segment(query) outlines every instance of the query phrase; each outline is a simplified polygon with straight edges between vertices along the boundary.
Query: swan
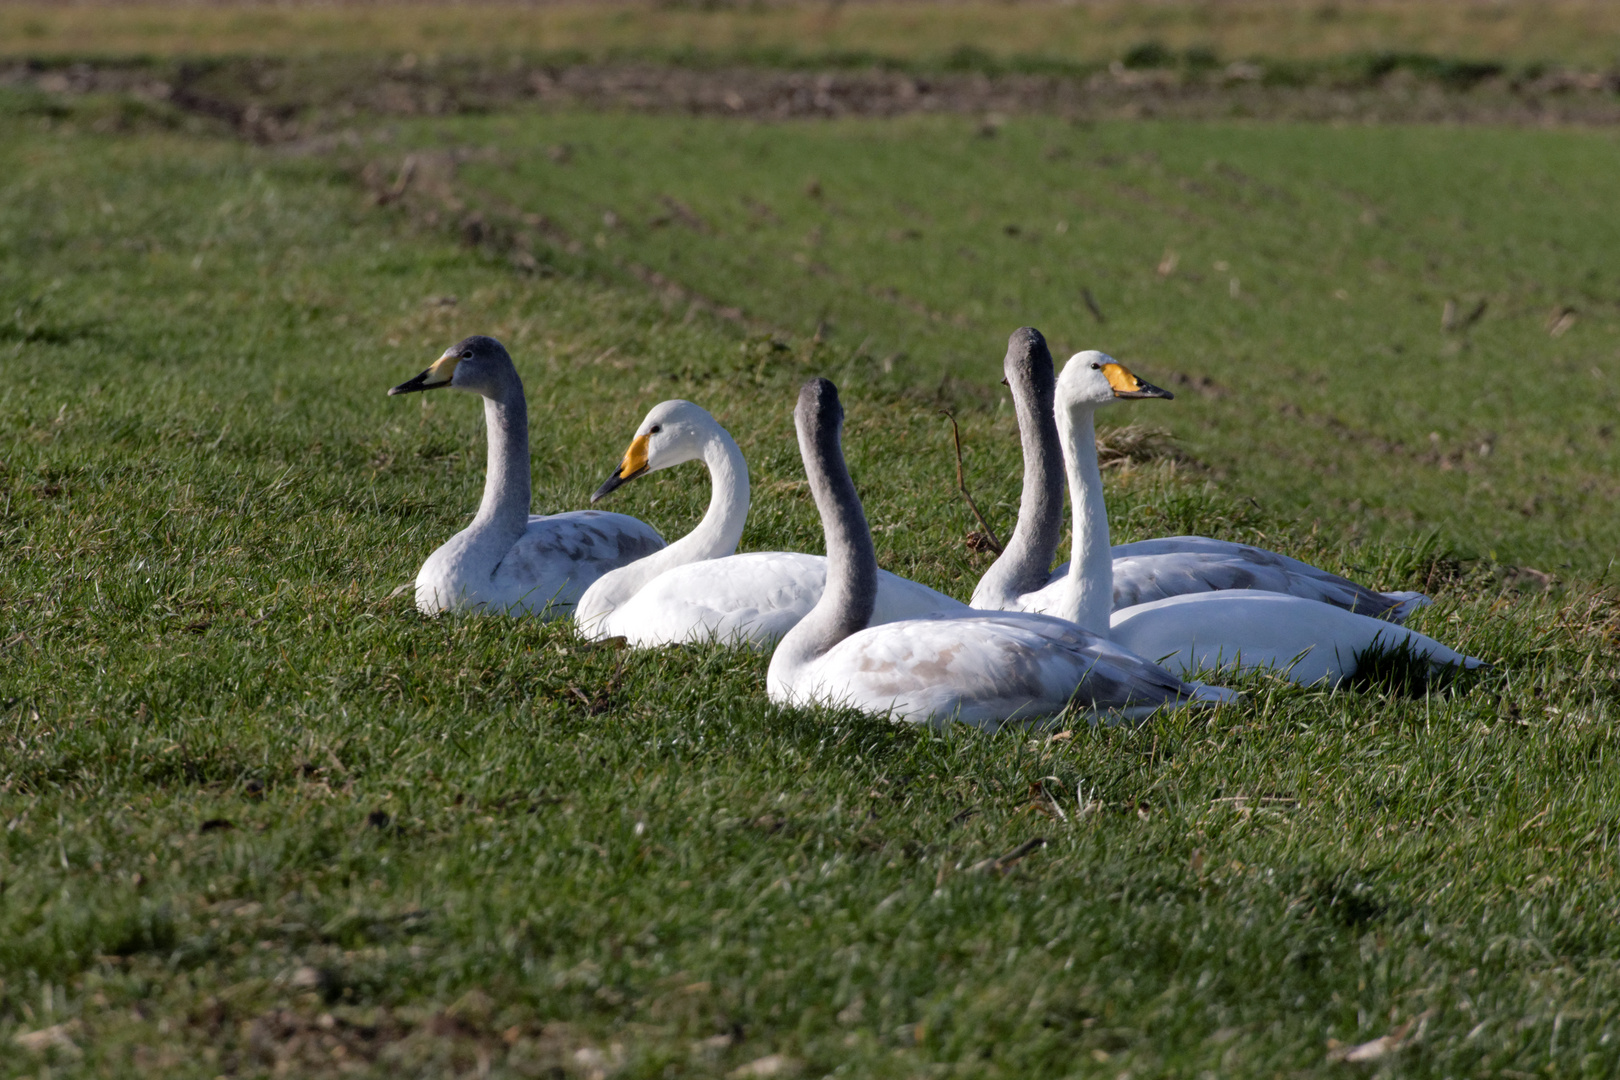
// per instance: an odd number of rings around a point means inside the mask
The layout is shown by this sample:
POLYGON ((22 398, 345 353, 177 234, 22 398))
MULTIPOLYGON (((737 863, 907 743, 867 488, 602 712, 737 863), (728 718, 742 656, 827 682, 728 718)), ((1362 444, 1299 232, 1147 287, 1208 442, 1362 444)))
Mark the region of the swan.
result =
MULTIPOLYGON (((825 587, 827 564, 824 556, 784 552, 733 553, 741 537, 749 507, 750 493, 747 464, 735 440, 706 410, 688 401, 672 400, 657 404, 642 421, 621 463, 592 497, 593 503, 638 476, 695 460, 702 460, 710 472, 711 496, 705 515, 692 531, 656 553, 603 575, 585 591, 574 612, 582 634, 598 640, 621 635, 634 647, 714 640, 762 647, 781 638, 815 605, 825 587)), ((874 623, 890 622, 942 611, 968 611, 966 605, 931 588, 879 570, 874 623)))
POLYGON ((1407 627, 1298 596, 1252 588, 1178 595, 1114 610, 1114 570, 1101 477, 1097 462, 1093 419, 1096 410, 1122 397, 1153 396, 1156 390, 1105 354, 1090 351, 1074 354, 1057 380, 1056 393, 1059 434, 1073 509, 1074 551, 1061 604, 1053 613, 1095 633, 1108 635, 1118 646, 1159 661, 1182 675, 1234 666, 1242 670, 1274 669, 1300 685, 1335 684, 1356 673, 1360 656, 1373 649, 1406 651, 1436 667, 1478 668, 1484 664, 1407 627))
MULTIPOLYGON (((1012 334, 1004 363, 1005 381, 1011 388, 1023 452, 1024 476, 1018 521, 1005 549, 976 586, 970 606, 988 610, 1059 611, 1064 601, 1068 564, 1049 569, 1060 539, 1063 492, 1062 456, 1053 405, 1054 363, 1042 334, 1027 326, 1012 334)), ((1298 596, 1399 623, 1430 600, 1420 592, 1376 592, 1343 577, 1280 554, 1253 546, 1196 536, 1176 536, 1112 546, 1113 608, 1118 610, 1172 596, 1218 590, 1256 589, 1298 596)), ((1168 392, 1141 382, 1100 353, 1115 399, 1173 397, 1168 392)))
POLYGON ((660 550, 665 544, 655 529, 630 516, 586 510, 545 516, 530 516, 531 490, 526 402, 521 380, 506 349, 494 338, 473 335, 446 350, 427 370, 388 391, 390 396, 450 387, 476 393, 484 398, 488 451, 484 492, 474 521, 429 555, 415 579, 415 603, 422 613, 482 611, 533 614, 549 620, 567 612, 589 584, 603 573, 660 550))
POLYGON ((843 413, 834 384, 818 377, 804 384, 794 413, 800 449, 827 540, 828 584, 818 603, 780 642, 768 667, 767 694, 777 704, 847 706, 912 722, 944 725, 956 721, 987 729, 1049 717, 1074 705, 1092 713, 1136 720, 1166 707, 1188 704, 1211 705, 1237 698, 1231 691, 1183 682, 1163 668, 1069 622, 1038 614, 1003 612, 937 616, 870 626, 877 588, 877 566, 871 535, 839 445, 843 413))

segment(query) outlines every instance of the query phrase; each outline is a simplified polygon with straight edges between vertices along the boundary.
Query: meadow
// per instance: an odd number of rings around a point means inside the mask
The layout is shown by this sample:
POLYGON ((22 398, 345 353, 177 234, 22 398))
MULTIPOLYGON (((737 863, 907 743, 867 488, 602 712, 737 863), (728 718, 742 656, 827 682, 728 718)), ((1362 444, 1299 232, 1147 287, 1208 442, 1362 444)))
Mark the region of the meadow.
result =
MULTIPOLYGON (((357 118, 341 136, 262 147, 117 100, 8 89, 0 103, 0 1076, 788 1076, 1611 1075, 1620 1063, 1617 668, 1611 420, 1620 370, 1610 132, 912 117, 789 124, 530 110, 431 119, 357 118), (1390 675, 1335 694, 1250 676, 1243 705, 1123 729, 1073 719, 1048 732, 931 731, 765 702, 765 656, 713 647, 636 652, 581 642, 566 623, 421 618, 399 587, 477 503, 484 451, 478 404, 462 395, 384 396, 465 333, 490 332, 509 344, 529 390, 537 512, 583 507, 653 402, 683 396, 715 411, 748 454, 756 502, 743 548, 820 548, 790 423, 795 387, 811 373, 838 380, 850 415, 844 439, 884 566, 965 598, 991 556, 968 548, 947 409, 961 426, 965 476, 992 525, 1005 532, 1017 504, 1017 442, 997 371, 1007 333, 1031 322, 1063 349, 1102 346, 1178 397, 1114 409, 1110 512, 1119 540, 1184 531, 1259 541, 1387 588, 1425 588, 1438 599, 1414 624, 1494 665, 1482 675, 1422 688, 1390 675)), ((627 485, 608 504, 677 536, 702 512, 707 486, 691 466, 627 485)))

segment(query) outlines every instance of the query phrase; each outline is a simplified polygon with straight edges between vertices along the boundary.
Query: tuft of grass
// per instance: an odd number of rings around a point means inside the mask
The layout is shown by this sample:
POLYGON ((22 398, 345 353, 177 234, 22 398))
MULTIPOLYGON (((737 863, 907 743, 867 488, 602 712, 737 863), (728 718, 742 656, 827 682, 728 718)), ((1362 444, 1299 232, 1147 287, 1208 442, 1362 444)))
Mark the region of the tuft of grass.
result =
MULTIPOLYGON (((262 149, 182 131, 97 134, 66 119, 0 109, 0 503, 0 1075, 823 1075, 1193 1075, 1199 1073, 1341 1075, 1351 1049, 1373 1044, 1402 1075, 1614 1072, 1616 1007, 1617 600, 1575 572, 1561 589, 1520 593, 1428 532, 1354 542, 1212 474, 1153 458, 1107 474, 1121 537, 1184 531, 1262 540, 1385 587, 1431 587, 1440 600, 1416 624, 1496 667, 1437 693, 1392 682, 1334 695, 1255 676, 1240 706, 1125 729, 1078 724, 1039 734, 916 731, 850 713, 777 709, 764 700, 765 656, 711 647, 635 652, 581 642, 567 624, 419 617, 397 588, 477 504, 484 450, 477 403, 453 393, 389 400, 384 392, 468 331, 506 340, 528 385, 538 510, 581 507, 651 402, 683 396, 713 408, 748 454, 756 496, 745 548, 819 548, 791 430, 792 390, 806 373, 833 373, 846 387, 847 447, 885 566, 964 597, 989 559, 956 540, 973 521, 957 496, 947 405, 962 425, 968 471, 988 514, 1010 521, 1019 467, 1010 411, 993 384, 1001 337, 1021 320, 1076 340, 1093 322, 994 307, 946 328, 883 297, 867 352, 845 341, 870 294, 779 274, 762 258, 743 282, 721 245, 752 255, 743 192, 797 230, 820 226, 841 271, 913 286, 862 234, 915 227, 905 203, 936 193, 939 233, 960 228, 983 253, 1013 242, 998 211, 955 225, 947 166, 966 168, 972 129, 914 124, 731 129, 591 115, 458 120, 362 136, 467 148, 437 194, 377 204, 356 177, 371 151, 262 149), (631 201, 634 136, 662 158, 645 203, 631 201), (666 194, 718 231, 647 221, 666 194), (678 268, 679 291, 635 278, 630 264, 678 268), (690 175, 736 167, 729 195, 690 175), (633 225, 609 231, 598 198, 633 225), (801 194, 812 162, 822 199, 801 194)), ((1220 128, 1221 159, 1291 196, 1333 205, 1332 188, 1275 164, 1280 145, 1343 164, 1366 148, 1331 131, 1220 128)), ((1146 126, 1101 130, 1085 153, 1158 152, 1158 163, 1085 166, 1164 205, 1208 132, 1146 126)), ((1251 363, 1298 364, 1289 395, 1311 395, 1307 361, 1348 331, 1269 313, 1213 324, 1251 363)), ((1127 360, 1173 355, 1129 297, 1168 287, 1204 318, 1196 282, 1158 279, 1162 234, 1136 243, 1152 279, 1097 296, 1127 360)), ((702 476, 689 466, 626 487, 613 504, 678 534, 702 512, 702 476)), ((1279 374, 1211 366, 1188 375, 1194 420, 1163 419, 1204 458, 1218 404, 1279 374)), ((1486 133, 1510 175, 1525 145, 1579 170, 1604 159, 1603 142, 1486 133)), ((1400 219, 1456 267, 1478 259, 1477 229, 1400 219)), ((1276 200, 1208 171, 1236 208, 1197 214, 1265 222, 1276 200)), ((1445 155, 1406 148, 1385 167, 1418 183, 1449 186, 1445 155)), ((1563 209, 1525 213, 1577 253, 1578 181, 1565 178, 1563 209)), ((996 136, 1020 165, 1060 131, 1012 124, 996 136)), ((1523 244, 1526 275, 1575 265, 1523 244)), ((953 272, 997 287, 1001 255, 953 272)), ((949 311, 958 277, 915 291, 949 311)), ((1596 317, 1555 342, 1566 350, 1607 326, 1596 317)), ((1039 170, 1004 194, 1013 206, 1046 181, 1039 170)), ((1286 259, 1280 231, 1250 253, 1286 259)))

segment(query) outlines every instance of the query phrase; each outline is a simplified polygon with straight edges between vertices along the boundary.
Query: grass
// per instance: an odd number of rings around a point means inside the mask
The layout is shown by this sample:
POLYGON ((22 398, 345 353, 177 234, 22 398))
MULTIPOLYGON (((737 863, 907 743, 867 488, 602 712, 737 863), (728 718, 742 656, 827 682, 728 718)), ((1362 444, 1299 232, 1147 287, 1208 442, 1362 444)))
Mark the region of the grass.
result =
POLYGON ((646 267, 795 335, 816 335, 859 376, 894 386, 930 385, 946 374, 980 388, 994 384, 1008 327, 1039 324, 1060 353, 1100 346, 1180 394, 1175 404, 1114 410, 1124 419, 1165 426, 1235 494, 1342 535, 1404 540, 1431 530, 1454 552, 1590 576, 1606 573, 1620 534, 1611 512, 1620 468, 1612 420, 1620 398, 1620 298, 1608 283, 1620 230, 1606 210, 1607 178, 1620 169, 1620 145, 1612 133, 1120 122, 1081 126, 1034 117, 987 129, 956 118, 760 127, 724 121, 526 114, 404 128, 407 148, 462 148, 456 195, 491 215, 541 214, 552 223, 551 256, 600 268, 646 267))
MULTIPOLYGON (((353 151, 292 153, 173 133, 91 134, 91 118, 7 92, 0 103, 0 818, 0 1076, 120 1075, 889 1076, 1346 1075, 1343 1050, 1387 1036, 1374 1067, 1409 1076, 1614 1073, 1619 979, 1615 603, 1582 562, 1565 590, 1519 595, 1406 533, 1348 543, 1244 488, 1286 452, 1313 461, 1311 428, 1248 449, 1222 425, 1253 424, 1257 393, 1313 408, 1356 380, 1315 362, 1324 353, 1416 379, 1465 370, 1538 411, 1500 436, 1521 441, 1494 483, 1560 485, 1605 463, 1584 441, 1542 480, 1548 424, 1580 432, 1603 400, 1597 381, 1560 396, 1549 372, 1612 356, 1613 315, 1594 314, 1558 340, 1489 310, 1454 358, 1442 354, 1435 300, 1519 288, 1527 311, 1613 265, 1594 188, 1613 152, 1606 135, 1350 132, 1322 129, 1009 125, 990 143, 950 123, 736 128, 588 116, 522 117, 397 129, 399 146, 491 146, 449 189, 487 212, 470 247, 437 196, 399 210, 372 207, 353 151), (391 401, 383 393, 468 331, 506 339, 529 386, 539 509, 583 506, 649 404, 676 395, 704 402, 740 437, 756 478, 747 548, 818 545, 790 434, 792 391, 806 373, 833 372, 847 392, 849 451, 886 566, 964 596, 986 560, 966 550, 942 405, 960 416, 981 503, 1009 516, 1017 444, 992 380, 1000 337, 1029 317, 1072 345, 1098 332, 1059 284, 1001 281, 1035 252, 1077 262, 1107 313, 1110 345, 1152 377, 1200 327, 1222 345, 1196 357, 1229 391, 1154 412, 1230 479, 1153 457, 1109 474, 1120 538, 1183 530, 1272 540, 1389 588, 1428 584, 1440 597, 1418 625, 1495 664, 1489 675, 1412 697, 1399 677, 1335 696, 1251 678, 1243 706, 1124 730, 1076 725, 1052 736, 902 729, 854 715, 774 709, 763 698, 765 657, 709 647, 637 653, 583 645, 565 624, 419 618, 395 588, 471 511, 482 477, 476 403, 450 394, 391 401), (1386 310, 1343 308, 1282 226, 1289 200, 1338 215, 1317 227, 1348 265, 1387 258, 1386 310), (631 281, 634 262, 679 268, 681 281, 786 330, 764 335, 631 281), (845 285, 772 267, 761 254, 816 225, 845 285), (1341 345, 1371 324, 1415 340, 1421 311, 1427 351, 1401 365, 1341 345), (1377 153, 1389 174, 1460 207, 1432 217, 1386 194, 1361 162, 1377 153), (968 321, 947 327, 867 297, 868 272, 968 321), (1071 230, 1135 252, 1065 250, 1048 241, 1055 200, 1071 230), (718 232, 647 222, 657 193, 682 201, 718 232), (1230 259, 1266 306, 1235 303, 1202 262, 1230 259), (560 223, 523 250, 504 215, 534 207, 560 223), (1197 236, 1155 214, 1120 215, 1135 198, 1199 215, 1197 236), (910 258, 965 241, 983 253, 975 264, 910 258), (1170 241, 1204 282, 1153 271, 1170 241), (742 191, 783 219, 749 237, 742 191), (561 141, 574 163, 548 172, 531 150, 561 141), (729 198, 687 162, 736 169, 729 198), (1453 273, 1409 301, 1431 254, 1453 273), (1285 199, 1203 167, 1208 153, 1285 199), (1056 169, 1118 179, 1069 191, 1056 169), (999 231, 1014 207, 1040 244, 999 231), (1523 282, 1492 268, 1504 250, 1521 257, 1523 282), (1221 193, 1189 207, 1185 178, 1221 193), (1491 151, 1500 171, 1453 172, 1491 151), (989 174, 970 150, 1020 166, 989 174), (1388 226, 1359 223, 1367 193, 1388 226), (1558 204, 1522 196, 1557 181, 1558 204), (1054 139, 1074 156, 1040 165, 1054 139)), ((698 515, 704 492, 690 469, 627 487, 613 504, 677 534, 698 515)), ((1366 392, 1344 408, 1404 431, 1418 409, 1407 396, 1366 392)), ((1428 482, 1381 457, 1350 457, 1344 469, 1381 490, 1428 482)), ((1527 553, 1561 551, 1551 530, 1518 542, 1527 553)), ((1595 502, 1571 526, 1607 536, 1595 502)))
POLYGON ((409 52, 425 54, 483 52, 491 41, 516 51, 570 51, 592 56, 683 53, 803 63, 853 56, 936 66, 985 58, 1007 62, 1098 64, 1124 58, 1145 45, 1220 57, 1318 61, 1356 53, 1424 53, 1517 64, 1562 63, 1588 67, 1613 66, 1620 16, 1603 0, 1519 0, 1507 3, 1435 3, 1428 0, 1360 0, 1351 4, 1298 0, 1175 0, 1146 4, 1101 0, 1080 4, 898 3, 746 5, 738 4, 475 4, 175 6, 152 2, 87 6, 25 0, 0 7, 0 55, 185 55, 409 52))

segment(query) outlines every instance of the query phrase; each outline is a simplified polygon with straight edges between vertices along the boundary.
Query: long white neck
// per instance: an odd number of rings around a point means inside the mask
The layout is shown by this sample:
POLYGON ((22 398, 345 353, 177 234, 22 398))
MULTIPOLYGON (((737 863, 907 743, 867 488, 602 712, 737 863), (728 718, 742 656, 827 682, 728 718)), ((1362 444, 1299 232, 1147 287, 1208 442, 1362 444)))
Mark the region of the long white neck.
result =
POLYGON ((514 544, 527 527, 531 503, 531 487, 527 411, 521 382, 514 371, 509 379, 504 379, 492 394, 484 396, 488 451, 484 492, 480 506, 470 528, 499 535, 514 544))
POLYGON ((1113 596, 1112 557, 1102 479, 1098 464, 1094 428, 1094 407, 1085 406, 1059 407, 1058 424, 1073 513, 1073 536, 1067 593, 1060 610, 1051 612, 1101 636, 1109 636, 1113 596))
POLYGON ((705 435, 700 454, 711 475, 711 497, 703 518, 689 533, 659 551, 606 574, 593 583, 575 611, 582 626, 622 605, 658 576, 678 566, 733 555, 744 530, 750 502, 750 486, 746 462, 735 440, 717 424, 705 435))

